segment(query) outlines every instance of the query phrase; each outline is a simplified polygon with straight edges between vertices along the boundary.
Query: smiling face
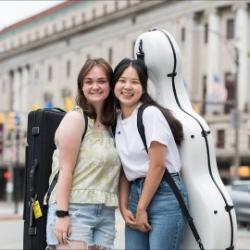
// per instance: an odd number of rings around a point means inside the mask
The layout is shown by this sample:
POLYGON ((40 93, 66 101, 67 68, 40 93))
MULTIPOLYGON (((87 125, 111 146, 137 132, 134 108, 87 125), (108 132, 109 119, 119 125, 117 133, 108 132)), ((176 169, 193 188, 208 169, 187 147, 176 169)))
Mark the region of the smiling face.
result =
POLYGON ((119 101, 122 109, 125 108, 134 109, 138 104, 143 93, 143 89, 136 70, 131 66, 128 66, 123 72, 115 84, 115 87, 114 92, 116 97, 119 101))
POLYGON ((82 89, 83 93, 85 97, 88 102, 89 103, 94 106, 97 105, 102 105, 105 100, 109 95, 110 91, 110 85, 106 74, 103 68, 98 66, 94 66, 86 75, 83 80, 82 89))

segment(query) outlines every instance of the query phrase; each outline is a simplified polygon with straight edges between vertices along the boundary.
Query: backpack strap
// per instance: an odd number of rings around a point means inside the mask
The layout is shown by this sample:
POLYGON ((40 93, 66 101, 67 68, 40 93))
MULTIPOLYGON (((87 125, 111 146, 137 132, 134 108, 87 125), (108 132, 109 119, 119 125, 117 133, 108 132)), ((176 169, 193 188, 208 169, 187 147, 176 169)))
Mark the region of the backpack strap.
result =
MULTIPOLYGON (((167 168, 165 168, 165 171, 164 176, 166 179, 169 185, 174 193, 182 211, 187 220, 191 230, 201 250, 205 250, 201 240, 196 227, 194 224, 193 220, 184 201, 181 193, 173 179, 167 168)), ((148 105, 143 104, 139 107, 137 115, 137 128, 145 148, 145 149, 148 154, 148 150, 146 141, 145 130, 142 117, 143 116, 143 112, 148 105)))
MULTIPOLYGON (((54 188, 58 180, 59 174, 59 170, 54 177, 48 189, 46 198, 46 202, 47 206, 49 202, 49 199, 54 188)), ((88 125, 88 118, 85 112, 83 110, 83 114, 85 123, 85 127, 81 140, 82 142, 87 131, 88 125)))

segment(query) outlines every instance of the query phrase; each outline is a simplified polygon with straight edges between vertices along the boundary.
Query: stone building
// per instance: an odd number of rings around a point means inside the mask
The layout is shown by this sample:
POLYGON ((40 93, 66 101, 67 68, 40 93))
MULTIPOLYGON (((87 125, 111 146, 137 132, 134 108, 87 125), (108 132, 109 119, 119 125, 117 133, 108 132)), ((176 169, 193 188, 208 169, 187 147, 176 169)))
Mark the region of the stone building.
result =
POLYGON ((113 66, 124 57, 132 57, 135 39, 143 32, 155 27, 166 29, 176 38, 182 52, 183 72, 190 98, 196 110, 202 114, 210 125, 214 138, 218 163, 222 176, 228 179, 229 169, 235 162, 235 152, 239 155, 240 165, 246 165, 243 175, 250 176, 249 170, 250 162, 250 98, 248 94, 250 90, 250 60, 248 56, 250 49, 250 1, 181 1, 159 0, 149 1, 135 0, 67 1, 22 21, 0 30, 0 107, 2 128, 3 153, 0 152, 0 166, 18 165, 24 166, 24 152, 27 121, 27 114, 33 108, 37 107, 54 106, 65 108, 65 101, 73 100, 76 94, 76 81, 79 70, 87 58, 100 57, 106 58, 113 66), (235 124, 235 116, 240 121, 239 128, 235 124))

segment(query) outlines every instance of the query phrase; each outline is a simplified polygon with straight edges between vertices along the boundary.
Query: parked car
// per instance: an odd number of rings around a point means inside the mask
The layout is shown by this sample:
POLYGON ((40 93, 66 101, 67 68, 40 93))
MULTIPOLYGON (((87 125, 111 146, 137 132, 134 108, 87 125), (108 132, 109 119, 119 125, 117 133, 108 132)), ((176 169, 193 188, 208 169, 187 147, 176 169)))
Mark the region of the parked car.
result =
POLYGON ((228 186, 228 190, 231 196, 234 206, 238 223, 245 225, 247 225, 250 229, 250 180, 238 180, 240 181, 236 181, 230 186, 228 186))

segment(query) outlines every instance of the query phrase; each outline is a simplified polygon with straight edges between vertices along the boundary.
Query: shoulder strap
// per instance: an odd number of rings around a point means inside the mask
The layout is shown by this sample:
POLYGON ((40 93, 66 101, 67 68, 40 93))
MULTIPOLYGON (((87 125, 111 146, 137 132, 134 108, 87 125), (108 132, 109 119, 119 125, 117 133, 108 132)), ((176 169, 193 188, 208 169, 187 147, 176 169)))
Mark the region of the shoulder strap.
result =
POLYGON ((88 125, 88 118, 87 114, 83 111, 83 114, 85 123, 85 127, 81 140, 82 142, 87 131, 88 125))
MULTIPOLYGON (((46 203, 48 206, 49 199, 52 192, 58 180, 59 172, 59 170, 54 177, 48 189, 46 199, 46 203)), ((83 114, 85 123, 85 128, 82 136, 81 141, 83 141, 83 139, 87 131, 88 125, 88 118, 85 112, 83 110, 83 114)))
MULTIPOLYGON (((190 214, 181 194, 177 186, 169 172, 167 168, 165 168, 165 171, 164 176, 174 193, 182 211, 187 220, 191 230, 201 250, 205 249, 204 248, 199 235, 197 229, 194 224, 193 219, 190 214)), ((148 150, 146 141, 145 130, 142 117, 143 116, 143 112, 147 106, 148 105, 141 105, 138 110, 137 117, 137 128, 145 148, 145 149, 148 154, 148 150)))
POLYGON ((143 117, 142 119, 143 113, 143 112, 147 106, 142 104, 139 108, 138 110, 137 117, 137 125, 138 131, 139 133, 145 148, 145 149, 148 154, 147 142, 146 144, 145 130, 143 122, 143 117))

